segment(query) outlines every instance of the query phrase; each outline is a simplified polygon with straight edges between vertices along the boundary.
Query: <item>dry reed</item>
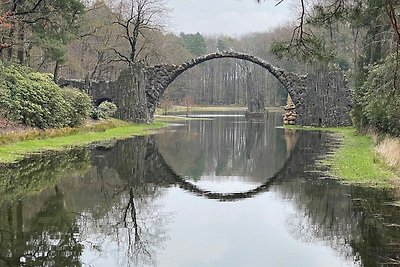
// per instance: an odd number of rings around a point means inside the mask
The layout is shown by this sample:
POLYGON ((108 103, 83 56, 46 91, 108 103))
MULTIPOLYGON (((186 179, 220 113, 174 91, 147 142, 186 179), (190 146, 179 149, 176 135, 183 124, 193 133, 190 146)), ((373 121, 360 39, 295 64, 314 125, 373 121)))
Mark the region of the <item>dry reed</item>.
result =
POLYGON ((400 140, 399 138, 387 137, 378 144, 375 149, 378 154, 388 165, 389 166, 393 168, 397 171, 400 171, 400 140))

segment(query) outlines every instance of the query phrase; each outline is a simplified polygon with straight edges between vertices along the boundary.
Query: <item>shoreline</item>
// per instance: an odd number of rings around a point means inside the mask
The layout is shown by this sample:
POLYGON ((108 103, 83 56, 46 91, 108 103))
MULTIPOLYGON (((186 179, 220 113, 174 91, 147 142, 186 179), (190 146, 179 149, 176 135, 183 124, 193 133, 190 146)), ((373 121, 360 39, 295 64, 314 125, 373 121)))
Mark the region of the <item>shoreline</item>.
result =
POLYGON ((355 128, 351 127, 332 127, 328 128, 295 126, 286 126, 283 128, 288 129, 308 131, 322 131, 331 133, 341 141, 339 147, 334 149, 333 153, 318 163, 328 168, 328 174, 344 183, 384 189, 399 189, 399 176, 394 169, 389 166, 378 154, 375 150, 375 143, 373 137, 370 135, 358 134, 355 128))
MULTIPOLYGON (((245 112, 247 108, 247 106, 190 106, 189 109, 189 114, 193 113, 206 112, 245 112)), ((165 116, 172 115, 179 113, 184 113, 187 111, 187 107, 178 105, 176 105, 169 108, 167 108, 167 115, 165 116)), ((284 110, 283 107, 265 107, 265 111, 268 112, 282 112, 283 114, 284 110)), ((156 115, 163 115, 164 111, 164 108, 158 108, 156 112, 156 115)))
POLYGON ((81 147, 100 142, 105 141, 126 139, 135 136, 150 134, 155 130, 161 129, 170 125, 167 121, 158 120, 151 124, 136 124, 113 119, 111 120, 104 120, 92 125, 87 125, 75 128, 66 128, 42 130, 31 130, 19 132, 13 132, 0 136, 1 143, 0 146, 0 164, 2 165, 14 163, 35 154, 53 151, 59 151, 66 150, 77 147, 81 147))
MULTIPOLYGON (((155 130, 161 129, 170 125, 174 122, 192 120, 190 118, 157 115, 153 124, 136 124, 113 119, 101 121, 94 124, 85 125, 75 128, 62 128, 58 129, 18 131, 0 135, 0 164, 3 165, 17 162, 31 155, 53 151, 58 151, 67 150, 76 147, 81 147, 104 141, 119 140, 141 135, 151 134, 155 130)), ((346 183, 379 188, 400 188, 400 179, 394 168, 390 167, 375 151, 375 144, 371 135, 358 135, 353 127, 322 128, 318 127, 284 126, 285 129, 309 131, 323 131, 333 133, 336 138, 340 139, 340 146, 334 150, 332 155, 328 155, 325 159, 318 163, 322 165, 328 167, 328 173, 332 176, 346 183)))

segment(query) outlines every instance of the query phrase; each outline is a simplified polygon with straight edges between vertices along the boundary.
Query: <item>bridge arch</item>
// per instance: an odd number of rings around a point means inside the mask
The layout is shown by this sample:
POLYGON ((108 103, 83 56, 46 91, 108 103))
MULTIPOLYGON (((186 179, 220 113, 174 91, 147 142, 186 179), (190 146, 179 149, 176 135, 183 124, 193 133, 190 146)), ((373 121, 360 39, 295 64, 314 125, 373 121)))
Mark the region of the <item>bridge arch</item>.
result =
POLYGON ((305 79, 306 81, 307 76, 284 71, 284 70, 273 65, 262 59, 245 53, 235 52, 216 52, 190 60, 180 65, 158 65, 146 68, 146 77, 148 80, 148 84, 146 90, 149 111, 151 115, 153 115, 158 104, 167 87, 178 77, 186 71, 204 62, 216 59, 227 58, 233 58, 248 61, 260 66, 265 69, 275 77, 284 87, 292 99, 297 109, 301 111, 302 107, 302 96, 304 95, 306 84, 305 79))
POLYGON ((345 76, 341 70, 328 68, 323 66, 314 72, 306 75, 301 75, 286 71, 273 65, 262 59, 248 54, 236 52, 218 52, 196 58, 179 65, 164 65, 146 66, 140 62, 121 72, 116 81, 91 81, 88 85, 87 81, 73 80, 64 82, 60 80, 59 83, 63 85, 69 84, 90 93, 94 99, 105 98, 113 99, 118 106, 117 117, 124 120, 139 122, 151 123, 156 109, 165 91, 170 83, 187 70, 206 61, 222 58, 234 58, 252 62, 264 68, 279 80, 293 100, 297 115, 295 124, 315 126, 348 126, 352 124, 350 113, 352 102, 352 94, 345 76))
POLYGON ((176 173, 165 161, 161 155, 160 155, 163 165, 164 171, 174 183, 182 189, 200 197, 203 197, 208 199, 215 200, 222 202, 233 202, 251 198, 255 196, 268 191, 273 185, 287 176, 290 169, 287 165, 292 162, 291 157, 288 158, 283 166, 273 175, 271 177, 265 178, 265 182, 252 189, 243 192, 225 193, 215 192, 206 190, 201 188, 187 180, 183 177, 176 173))

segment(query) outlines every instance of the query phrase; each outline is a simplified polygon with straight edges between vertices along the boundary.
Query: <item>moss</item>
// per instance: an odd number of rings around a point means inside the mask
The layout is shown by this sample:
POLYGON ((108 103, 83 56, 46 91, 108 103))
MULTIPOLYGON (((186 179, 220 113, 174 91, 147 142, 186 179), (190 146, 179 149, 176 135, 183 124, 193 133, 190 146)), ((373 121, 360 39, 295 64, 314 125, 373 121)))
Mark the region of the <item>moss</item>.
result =
POLYGON ((25 137, 26 140, 13 142, 13 140, 0 146, 0 163, 9 163, 18 161, 31 154, 49 151, 58 151, 74 147, 85 146, 89 144, 101 141, 115 139, 123 139, 138 135, 143 135, 148 133, 152 130, 167 126, 167 124, 163 122, 156 122, 152 124, 133 124, 115 120, 101 122, 95 126, 89 126, 74 128, 67 128, 47 130, 41 131, 39 136, 34 135, 25 137))
POLYGON ((289 126, 284 128, 299 130, 314 130, 326 131, 334 133, 337 137, 341 139, 341 145, 334 151, 333 155, 322 161, 321 164, 329 166, 330 174, 341 179, 346 182, 369 186, 384 188, 393 188, 392 184, 390 180, 398 176, 391 169, 391 168, 380 159, 375 152, 374 147, 374 141, 371 136, 358 134, 354 128, 350 127, 324 128, 309 127, 289 126))

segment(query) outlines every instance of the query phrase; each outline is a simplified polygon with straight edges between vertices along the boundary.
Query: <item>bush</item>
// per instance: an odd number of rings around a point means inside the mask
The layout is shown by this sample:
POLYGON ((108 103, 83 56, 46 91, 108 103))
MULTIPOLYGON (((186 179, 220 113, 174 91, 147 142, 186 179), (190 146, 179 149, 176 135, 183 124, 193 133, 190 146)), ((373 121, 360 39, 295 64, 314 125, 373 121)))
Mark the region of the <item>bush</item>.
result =
POLYGON ((0 72, 2 76, 0 82, 0 108, 8 119, 15 121, 19 121, 27 125, 42 128, 49 128, 69 126, 73 126, 80 122, 83 117, 87 115, 88 111, 84 110, 87 104, 87 98, 79 94, 66 92, 65 94, 52 80, 52 75, 33 72, 28 68, 21 66, 15 66, 5 67, 0 65, 0 72), (79 103, 83 101, 86 103, 79 103))
POLYGON ((375 129, 381 132, 389 133, 396 136, 400 136, 400 91, 395 88, 394 84, 394 80, 397 79, 397 84, 400 84, 400 73, 396 72, 397 64, 397 57, 395 54, 387 57, 383 63, 369 68, 368 76, 363 86, 357 96, 358 100, 359 112, 358 117, 364 118, 364 125, 375 129), (399 77, 395 77, 396 74, 399 77))
POLYGON ((98 107, 94 109, 92 117, 95 119, 101 119, 99 118, 106 119, 107 119, 111 117, 116 113, 117 109, 116 103, 115 105, 114 103, 107 101, 103 101, 98 107))
POLYGON ((88 118, 92 109, 92 100, 90 96, 83 92, 77 89, 73 88, 63 88, 62 93, 63 97, 68 104, 70 108, 68 110, 68 125, 72 127, 80 125, 87 118, 88 118))

